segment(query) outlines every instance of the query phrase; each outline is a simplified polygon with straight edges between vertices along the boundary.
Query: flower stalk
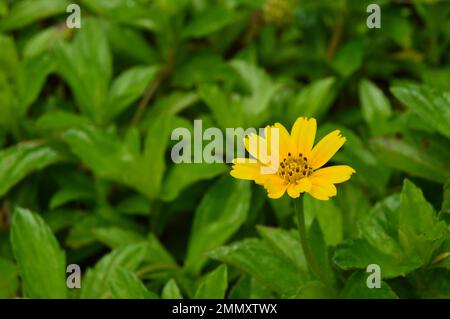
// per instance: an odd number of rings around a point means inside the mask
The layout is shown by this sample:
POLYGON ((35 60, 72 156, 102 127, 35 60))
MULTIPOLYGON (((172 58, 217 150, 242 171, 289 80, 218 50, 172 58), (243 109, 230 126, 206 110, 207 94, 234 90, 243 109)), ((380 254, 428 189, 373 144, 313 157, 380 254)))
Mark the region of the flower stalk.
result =
POLYGON ((309 245, 307 237, 305 221, 303 205, 301 198, 299 200, 300 202, 298 206, 296 199, 294 202, 294 210, 296 214, 298 222, 298 226, 300 238, 301 245, 303 250, 303 253, 307 262, 309 268, 315 276, 323 281, 325 281, 320 267, 317 261, 311 251, 309 245))

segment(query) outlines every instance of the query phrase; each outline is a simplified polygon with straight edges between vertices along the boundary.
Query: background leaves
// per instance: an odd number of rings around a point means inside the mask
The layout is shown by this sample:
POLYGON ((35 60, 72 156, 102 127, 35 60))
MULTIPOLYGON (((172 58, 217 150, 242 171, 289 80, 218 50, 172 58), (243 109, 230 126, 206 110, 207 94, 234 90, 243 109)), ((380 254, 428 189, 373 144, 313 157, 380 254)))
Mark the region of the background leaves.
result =
POLYGON ((67 28, 67 0, 15 0, 0 3, 0 298, 374 298, 449 298, 450 148, 450 50, 450 6, 444 1, 402 3, 382 1, 382 29, 367 29, 367 1, 294 1, 288 0, 224 1, 80 0, 82 29, 67 28), (290 127, 298 116, 315 116, 319 124, 316 140, 338 128, 348 141, 331 162, 353 166, 357 172, 350 181, 338 187, 338 197, 323 203, 306 196, 304 202, 308 240, 323 273, 319 279, 308 268, 300 243, 290 199, 269 200, 262 187, 230 177, 228 163, 173 163, 171 155, 173 128, 184 128, 190 135, 184 145, 199 145, 202 136, 194 130, 193 121, 201 119, 203 128, 218 127, 224 136, 213 158, 231 160, 235 155, 225 143, 241 144, 241 139, 226 132, 228 128, 258 128, 278 122, 290 127), (82 289, 67 291, 65 267, 74 262, 82 267, 82 289), (368 290, 366 266, 373 263, 381 265, 382 288, 368 290))

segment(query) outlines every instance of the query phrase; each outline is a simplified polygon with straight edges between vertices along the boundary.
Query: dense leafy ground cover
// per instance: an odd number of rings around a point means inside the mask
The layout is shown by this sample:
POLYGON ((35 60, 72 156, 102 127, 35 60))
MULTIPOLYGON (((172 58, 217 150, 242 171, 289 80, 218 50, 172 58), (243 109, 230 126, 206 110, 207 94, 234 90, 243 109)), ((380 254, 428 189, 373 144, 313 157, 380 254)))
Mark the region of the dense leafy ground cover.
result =
POLYGON ((429 298, 450 297, 450 5, 448 1, 377 1, 381 7, 381 29, 368 29, 366 6, 375 1, 237 0, 80 0, 82 29, 66 28, 66 9, 71 0, 0 0, 0 298, 20 297, 43 298, 281 298, 429 298), (318 201, 306 194, 303 201, 309 244, 324 276, 318 279, 309 270, 300 244, 292 202, 287 196, 277 200, 268 199, 264 189, 250 182, 235 180, 229 174, 230 166, 223 163, 175 164, 170 160, 171 130, 177 127, 193 128, 193 119, 203 119, 203 127, 262 127, 276 121, 290 127, 299 115, 317 118, 320 136, 338 127, 348 141, 332 161, 349 165, 357 170, 350 181, 339 187, 337 196, 328 201, 318 201), (79 264, 83 273, 81 290, 66 288, 66 265, 79 264), (366 284, 368 264, 379 264, 383 281, 380 289, 369 289, 366 284))

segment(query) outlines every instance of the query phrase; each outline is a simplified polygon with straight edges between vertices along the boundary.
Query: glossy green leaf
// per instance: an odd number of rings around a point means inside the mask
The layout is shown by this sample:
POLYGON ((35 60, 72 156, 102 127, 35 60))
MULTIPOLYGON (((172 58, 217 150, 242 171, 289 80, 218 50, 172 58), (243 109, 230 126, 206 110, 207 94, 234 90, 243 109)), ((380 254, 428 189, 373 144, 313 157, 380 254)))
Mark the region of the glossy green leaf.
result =
POLYGON ((23 284, 22 286, 24 295, 30 298, 64 298, 67 296, 66 283, 66 260, 65 253, 61 248, 58 242, 47 225, 40 216, 24 209, 19 208, 15 211, 12 222, 11 237, 11 242, 14 254, 18 264, 20 276, 23 284))
POLYGON ((365 120, 369 126, 374 136, 375 135, 379 135, 387 131, 389 123, 387 121, 391 114, 391 106, 389 101, 382 91, 375 84, 370 81, 365 79, 359 83, 359 97, 361 102, 362 112, 365 120))
POLYGON ((39 143, 34 143, 30 142, 19 145, 0 151, 0 196, 5 194, 17 183, 29 174, 37 170, 40 170, 50 165, 61 161, 63 158, 58 152, 49 146, 39 143))
POLYGON ((164 299, 182 299, 182 296, 179 288, 174 279, 170 279, 164 286, 162 291, 161 296, 164 299))
POLYGON ((205 275, 205 276, 200 282, 195 294, 195 298, 200 299, 221 299, 225 298, 225 294, 228 286, 228 279, 227 268, 225 265, 221 265, 213 271, 205 275))
POLYGON ((70 2, 66 0, 25 0, 16 2, 12 7, 9 15, 0 22, 0 30, 7 31, 23 27, 41 19, 60 14, 65 13, 66 9, 70 2))
POLYGON ((156 67, 135 67, 125 71, 114 80, 111 85, 108 96, 107 103, 110 110, 108 114, 111 119, 118 115, 139 98, 149 86, 151 81, 157 76, 158 68, 156 67))
POLYGON ((162 193, 162 199, 166 201, 174 200, 184 189, 199 181, 211 179, 227 171, 228 169, 226 165, 221 163, 182 163, 174 166, 170 169, 167 176, 164 181, 162 193))
POLYGON ((157 295, 147 290, 147 289, 140 279, 131 271, 119 268, 116 272, 113 273, 110 280, 111 284, 111 288, 112 298, 119 299, 155 299, 159 297, 157 295))
POLYGON ((380 288, 369 288, 366 282, 367 278, 370 274, 362 271, 358 271, 354 272, 346 282, 340 296, 341 298, 360 299, 393 299, 397 298, 396 294, 392 290, 383 280, 380 288))
POLYGON ((270 246, 261 240, 253 239, 246 239, 242 241, 229 246, 220 247, 208 254, 213 258, 217 259, 225 263, 235 267, 253 276, 273 290, 281 294, 292 295, 305 283, 299 274, 299 269, 295 263, 285 256, 275 252, 270 246))
POLYGON ((147 248, 145 243, 137 243, 139 244, 134 244, 123 246, 114 250, 110 253, 106 255, 96 264, 94 268, 90 268, 86 273, 83 279, 80 298, 104 298, 111 297, 110 285, 112 284, 112 280, 116 277, 118 272, 122 270, 131 271, 135 271, 139 265, 143 262, 146 254, 147 248))
POLYGON ((429 126, 433 128, 438 132, 449 138, 450 138, 450 133, 449 129, 450 123, 450 95, 429 87, 411 84, 405 84, 391 87, 392 93, 406 106, 412 111, 419 115, 423 120, 427 122, 429 126))
POLYGON ((238 181, 234 180, 228 176, 224 176, 207 192, 196 210, 190 237, 186 262, 186 267, 194 272, 199 272, 207 260, 206 255, 207 252, 225 243, 239 228, 245 220, 248 212, 250 201, 250 193, 249 184, 245 181, 238 181))
POLYGON ((327 77, 313 82, 302 88, 293 100, 287 111, 290 118, 295 119, 300 116, 315 117, 319 117, 323 116, 331 105, 335 97, 335 91, 333 87, 335 83, 335 78, 331 77, 327 77))

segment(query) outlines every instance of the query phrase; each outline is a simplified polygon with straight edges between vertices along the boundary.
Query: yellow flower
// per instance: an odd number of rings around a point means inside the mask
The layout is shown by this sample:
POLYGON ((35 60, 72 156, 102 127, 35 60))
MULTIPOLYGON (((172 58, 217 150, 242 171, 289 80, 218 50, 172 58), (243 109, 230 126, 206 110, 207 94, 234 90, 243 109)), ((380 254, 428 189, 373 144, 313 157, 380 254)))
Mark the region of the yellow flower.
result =
POLYGON ((247 150, 254 159, 242 158, 233 159, 233 166, 230 174, 237 179, 254 180, 258 185, 263 185, 268 192, 269 198, 279 199, 286 191, 291 198, 298 198, 302 192, 306 192, 320 200, 327 200, 338 193, 334 184, 346 182, 355 171, 351 166, 343 165, 331 166, 322 168, 341 147, 345 143, 346 139, 340 135, 340 131, 336 130, 325 136, 319 143, 314 146, 316 131, 316 120, 301 117, 296 120, 290 135, 283 125, 278 123, 265 127, 265 137, 261 137, 255 134, 251 134, 243 140, 247 150), (270 158, 278 158, 277 164, 271 163, 270 158), (277 129, 278 143, 274 134, 274 129, 277 129), (254 145, 258 145, 256 151, 254 145))

